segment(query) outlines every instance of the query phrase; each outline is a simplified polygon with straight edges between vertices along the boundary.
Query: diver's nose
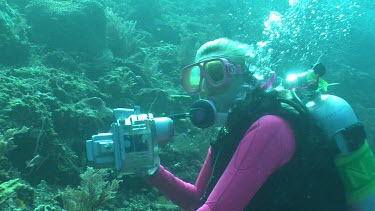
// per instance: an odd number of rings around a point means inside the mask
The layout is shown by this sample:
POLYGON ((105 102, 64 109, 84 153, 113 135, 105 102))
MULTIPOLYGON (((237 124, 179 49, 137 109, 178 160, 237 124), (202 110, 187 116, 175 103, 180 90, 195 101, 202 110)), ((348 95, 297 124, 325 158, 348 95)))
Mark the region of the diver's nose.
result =
POLYGON ((199 94, 201 98, 202 97, 207 96, 208 92, 208 87, 205 79, 202 79, 202 81, 200 90, 199 94))

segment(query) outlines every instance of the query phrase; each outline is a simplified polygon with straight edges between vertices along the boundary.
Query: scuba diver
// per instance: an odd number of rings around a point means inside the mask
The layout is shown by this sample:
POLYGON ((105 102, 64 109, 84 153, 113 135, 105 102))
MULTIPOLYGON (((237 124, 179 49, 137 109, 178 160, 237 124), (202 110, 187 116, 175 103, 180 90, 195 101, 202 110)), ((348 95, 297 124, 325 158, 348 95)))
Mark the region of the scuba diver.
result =
POLYGON ((183 68, 181 83, 186 92, 190 94, 198 94, 200 99, 192 105, 189 115, 193 124, 201 128, 207 128, 213 126, 221 128, 216 140, 212 142, 201 170, 195 184, 189 184, 179 179, 159 164, 157 170, 147 177, 148 181, 182 209, 191 210, 235 211, 239 210, 266 211, 285 211, 295 210, 314 211, 375 210, 375 161, 366 139, 364 128, 358 121, 349 104, 340 98, 332 95, 322 95, 320 89, 326 89, 327 83, 319 77, 325 73, 325 67, 320 63, 304 73, 291 76, 281 83, 277 81, 276 74, 271 72, 260 75, 251 70, 249 56, 250 46, 225 38, 220 38, 206 43, 198 49, 194 63, 183 68))
POLYGON ((273 71, 261 71, 254 67, 255 59, 252 47, 223 37, 203 44, 196 53, 195 63, 185 67, 182 72, 181 83, 186 92, 190 94, 198 94, 200 98, 191 107, 189 113, 167 117, 154 118, 152 114, 141 114, 139 106, 132 109, 114 108, 114 115, 117 121, 112 124, 111 133, 99 133, 86 142, 88 161, 96 167, 114 168, 123 174, 143 176, 172 201, 184 210, 215 211, 237 211, 241 210, 258 211, 375 211, 375 159, 367 142, 364 127, 358 120, 349 104, 341 98, 333 95, 322 94, 321 90, 326 91, 329 84, 321 78, 326 72, 325 67, 319 63, 303 73, 291 74, 281 81, 273 71), (160 164, 157 145, 170 139, 173 135, 173 120, 187 117, 199 128, 220 127, 217 138, 211 143, 204 163, 195 184, 189 184, 177 178, 160 164))

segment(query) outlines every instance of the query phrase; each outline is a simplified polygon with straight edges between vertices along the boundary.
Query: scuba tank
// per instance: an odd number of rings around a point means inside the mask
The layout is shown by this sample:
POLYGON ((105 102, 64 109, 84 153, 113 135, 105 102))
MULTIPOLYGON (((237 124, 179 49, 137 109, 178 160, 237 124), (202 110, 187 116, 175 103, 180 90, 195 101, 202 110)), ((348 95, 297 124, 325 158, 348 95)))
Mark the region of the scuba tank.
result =
POLYGON ((337 96, 326 94, 322 94, 321 90, 326 91, 329 84, 319 77, 324 75, 326 71, 325 67, 320 63, 315 65, 312 69, 300 74, 293 74, 285 78, 294 99, 304 105, 315 125, 319 130, 327 141, 326 143, 338 151, 334 161, 345 189, 346 193, 347 203, 351 211, 375 211, 375 159, 367 141, 365 131, 363 126, 358 120, 351 106, 344 100, 337 96), (299 96, 303 96, 302 101, 299 96))

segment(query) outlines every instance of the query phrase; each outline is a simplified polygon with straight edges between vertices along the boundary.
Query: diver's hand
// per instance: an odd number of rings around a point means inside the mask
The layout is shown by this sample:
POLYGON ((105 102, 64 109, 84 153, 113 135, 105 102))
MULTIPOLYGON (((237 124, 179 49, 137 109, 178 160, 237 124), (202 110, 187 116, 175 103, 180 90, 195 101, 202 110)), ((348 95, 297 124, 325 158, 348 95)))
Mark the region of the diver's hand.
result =
POLYGON ((154 175, 158 170, 160 165, 153 165, 151 166, 142 166, 138 168, 136 168, 134 172, 134 176, 139 177, 146 177, 154 175))

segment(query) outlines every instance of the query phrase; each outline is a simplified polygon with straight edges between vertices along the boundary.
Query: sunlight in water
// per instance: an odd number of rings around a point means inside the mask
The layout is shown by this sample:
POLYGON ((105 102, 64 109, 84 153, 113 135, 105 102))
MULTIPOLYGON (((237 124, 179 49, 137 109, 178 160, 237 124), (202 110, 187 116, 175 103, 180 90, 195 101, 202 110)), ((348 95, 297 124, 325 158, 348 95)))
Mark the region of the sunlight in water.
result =
POLYGON ((289 5, 291 6, 295 4, 298 0, 289 0, 289 5))

